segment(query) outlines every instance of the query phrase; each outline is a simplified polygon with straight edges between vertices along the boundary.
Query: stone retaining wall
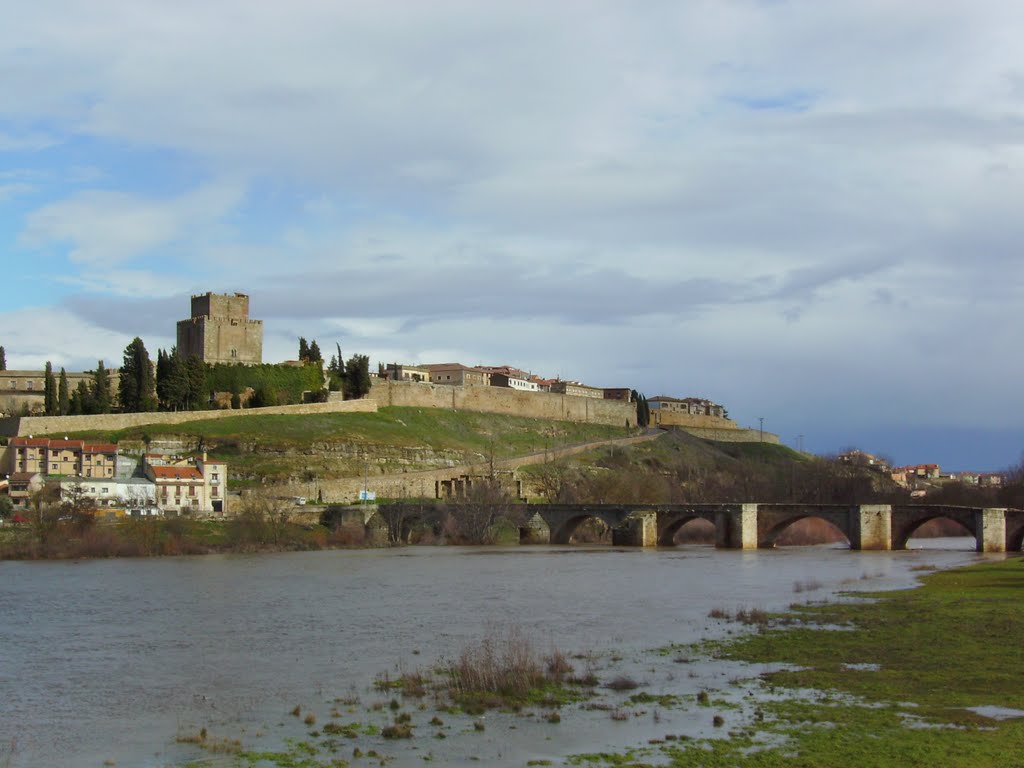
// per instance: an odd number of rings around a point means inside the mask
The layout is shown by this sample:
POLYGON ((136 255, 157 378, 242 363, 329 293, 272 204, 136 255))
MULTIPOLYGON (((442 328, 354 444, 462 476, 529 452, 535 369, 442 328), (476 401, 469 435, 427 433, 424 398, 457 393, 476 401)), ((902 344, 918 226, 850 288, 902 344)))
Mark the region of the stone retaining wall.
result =
POLYGON ((11 417, 0 420, 0 435, 11 437, 15 436, 63 434, 84 431, 111 431, 156 424, 164 425, 216 419, 262 415, 300 415, 345 412, 375 412, 379 409, 377 401, 370 399, 227 410, 164 412, 40 417, 11 417))
POLYGON ((677 429, 699 438, 721 442, 747 442, 752 443, 761 442, 779 445, 781 441, 778 435, 766 431, 762 433, 759 429, 737 428, 713 428, 674 426, 673 429, 677 429))
POLYGON ((632 427, 636 426, 636 408, 635 403, 542 392, 524 392, 501 387, 436 385, 427 383, 375 380, 370 395, 382 406, 395 406, 441 408, 512 415, 524 417, 632 427))

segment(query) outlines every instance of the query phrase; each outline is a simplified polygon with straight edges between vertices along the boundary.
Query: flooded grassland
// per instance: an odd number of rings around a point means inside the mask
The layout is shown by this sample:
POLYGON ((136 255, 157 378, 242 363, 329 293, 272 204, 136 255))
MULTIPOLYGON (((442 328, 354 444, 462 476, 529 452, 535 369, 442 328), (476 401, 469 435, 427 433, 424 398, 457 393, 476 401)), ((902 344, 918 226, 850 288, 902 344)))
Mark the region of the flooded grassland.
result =
POLYGON ((980 765, 1012 744, 1020 747, 1020 720, 989 717, 1024 707, 1007 682, 1021 668, 1018 617, 1002 609, 1024 590, 1020 558, 984 558, 962 548, 862 554, 823 546, 743 553, 694 547, 649 552, 603 548, 418 548, 161 559, 0 564, 0 766, 350 765, 548 765, 581 764, 644 765, 913 765, 921 754, 936 764, 980 765), (836 595, 849 590, 906 590, 926 574, 926 588, 888 594, 875 603, 836 595), (994 563, 978 571, 929 572, 984 560, 994 563), (499 692, 474 690, 494 682, 499 692))

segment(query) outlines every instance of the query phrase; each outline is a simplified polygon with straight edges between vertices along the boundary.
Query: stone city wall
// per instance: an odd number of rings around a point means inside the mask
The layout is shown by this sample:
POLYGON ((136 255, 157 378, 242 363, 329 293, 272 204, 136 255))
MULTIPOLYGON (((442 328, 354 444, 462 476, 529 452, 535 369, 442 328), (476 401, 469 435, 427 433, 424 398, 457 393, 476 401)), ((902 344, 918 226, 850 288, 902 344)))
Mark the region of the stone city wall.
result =
POLYGON ((679 426, 673 427, 699 438, 719 442, 747 442, 752 443, 761 442, 779 445, 781 441, 778 435, 766 431, 762 433, 759 429, 735 428, 712 428, 679 426))
POLYGON ((737 429, 738 425, 732 420, 714 416, 693 414, 673 411, 668 409, 651 409, 652 425, 669 427, 674 426, 719 429, 737 429))
POLYGON ((345 412, 377 412, 378 403, 370 399, 228 410, 164 412, 41 417, 11 417, 0 420, 0 435, 10 437, 17 436, 62 434, 84 431, 110 431, 155 424, 165 425, 240 416, 271 415, 300 415, 345 412))
POLYGON ((503 414, 533 418, 603 424, 615 426, 636 426, 636 403, 540 392, 523 392, 501 387, 469 387, 412 382, 396 382, 375 380, 370 395, 382 406, 428 407, 503 414))

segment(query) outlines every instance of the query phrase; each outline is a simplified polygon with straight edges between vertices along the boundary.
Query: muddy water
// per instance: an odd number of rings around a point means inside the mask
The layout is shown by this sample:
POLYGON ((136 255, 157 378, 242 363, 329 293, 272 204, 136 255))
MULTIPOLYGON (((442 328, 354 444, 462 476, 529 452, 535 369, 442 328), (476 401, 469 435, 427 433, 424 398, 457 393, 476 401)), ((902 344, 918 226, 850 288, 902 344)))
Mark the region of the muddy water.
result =
MULTIPOLYGON (((829 598, 836 590, 896 588, 912 584, 920 566, 949 567, 978 560, 970 540, 938 540, 917 551, 867 554, 820 546, 741 553, 698 547, 654 551, 548 547, 492 548, 419 547, 407 549, 64 563, 0 563, 0 764, 15 768, 43 766, 169 766, 210 755, 175 738, 207 726, 210 733, 270 749, 309 730, 287 713, 298 703, 324 721, 339 699, 356 701, 342 720, 387 723, 388 713, 371 711, 373 701, 389 697, 371 689, 378 673, 424 667, 480 637, 491 627, 516 624, 543 646, 589 655, 589 664, 604 681, 620 673, 637 678, 651 694, 684 694, 725 683, 735 671, 720 665, 658 662, 649 650, 671 643, 687 643, 735 629, 707 618, 711 608, 780 610, 794 601, 829 598)), ((486 731, 474 731, 470 721, 446 723, 446 739, 422 738, 397 745, 368 737, 360 743, 393 759, 392 765, 420 765, 427 756, 442 764, 460 764, 476 757, 485 765, 525 765, 526 761, 630 744, 671 730, 699 734, 710 729, 702 720, 680 712, 632 712, 626 723, 577 707, 564 710, 560 726, 535 718, 488 715, 486 731)), ((417 732, 433 735, 422 716, 417 732)))

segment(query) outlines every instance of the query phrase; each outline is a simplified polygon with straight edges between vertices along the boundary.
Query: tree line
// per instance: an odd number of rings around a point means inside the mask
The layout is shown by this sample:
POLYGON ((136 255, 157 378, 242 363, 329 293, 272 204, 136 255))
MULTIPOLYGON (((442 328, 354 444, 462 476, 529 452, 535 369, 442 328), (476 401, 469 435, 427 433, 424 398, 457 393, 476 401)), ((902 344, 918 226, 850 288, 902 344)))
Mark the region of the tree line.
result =
MULTIPOLYGON (((116 401, 119 412, 141 412, 199 410, 215 407, 214 395, 218 392, 230 393, 232 407, 257 407, 300 402, 304 392, 313 391, 317 399, 326 400, 328 391, 342 391, 346 399, 359 399, 370 392, 369 359, 366 355, 354 355, 346 361, 341 357, 340 345, 327 368, 326 381, 322 370, 322 357, 317 343, 300 339, 303 366, 207 364, 196 355, 183 356, 175 346, 168 350, 158 349, 155 365, 142 339, 136 336, 124 350, 121 367, 116 380, 100 359, 92 372, 71 389, 64 367, 55 375, 51 362, 47 361, 44 372, 44 412, 46 416, 101 414, 112 413, 116 401)), ((0 370, 6 370, 5 351, 0 346, 0 370)))

